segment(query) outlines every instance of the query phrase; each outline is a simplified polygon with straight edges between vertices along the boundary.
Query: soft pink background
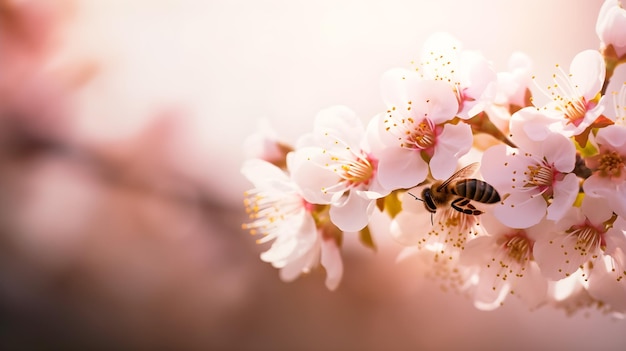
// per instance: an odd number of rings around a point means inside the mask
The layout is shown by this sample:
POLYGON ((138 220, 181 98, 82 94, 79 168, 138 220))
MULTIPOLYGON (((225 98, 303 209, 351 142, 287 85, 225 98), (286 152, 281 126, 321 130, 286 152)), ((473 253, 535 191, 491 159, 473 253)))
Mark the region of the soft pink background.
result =
MULTIPOLYGON (((625 349, 625 324, 589 310, 568 318, 564 312, 543 308, 531 313, 513 298, 497 311, 483 312, 474 309, 469 299, 445 292, 419 276, 419 266, 394 263, 399 248, 377 226, 378 254, 359 246, 355 238, 345 238, 345 279, 335 293, 324 289, 322 270, 288 284, 280 282, 276 271, 257 257, 264 248, 239 227, 246 218, 240 201, 249 184, 238 172, 244 157, 243 140, 256 130, 258 118, 267 118, 288 143, 312 128, 312 118, 319 109, 339 103, 348 105, 366 120, 383 108, 378 89, 379 76, 389 68, 408 65, 416 57, 425 38, 434 31, 447 31, 459 38, 466 48, 481 50, 499 70, 505 70, 508 56, 519 49, 534 59, 536 76, 548 78, 557 62, 566 68, 577 51, 599 48, 594 26, 601 1, 532 0, 428 1, 254 1, 132 0, 32 1, 0 0, 0 313, 0 346, 40 348, 291 350, 458 350, 625 349)), ((620 85, 626 75, 622 67, 616 77, 620 85)))

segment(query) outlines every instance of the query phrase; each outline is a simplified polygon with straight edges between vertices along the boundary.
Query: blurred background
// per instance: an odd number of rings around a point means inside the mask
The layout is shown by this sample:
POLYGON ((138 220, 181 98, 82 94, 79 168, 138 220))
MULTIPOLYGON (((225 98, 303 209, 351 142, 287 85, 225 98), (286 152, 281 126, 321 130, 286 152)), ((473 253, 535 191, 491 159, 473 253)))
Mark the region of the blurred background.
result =
MULTIPOLYGON (((461 40, 466 48, 481 50, 499 71, 506 69, 508 57, 515 51, 525 51, 534 60, 536 76, 548 76, 557 62, 567 67, 576 52, 600 47, 594 27, 601 0, 572 3, 566 0, 384 1, 323 0, 319 1, 157 0, 0 0, 0 349, 345 350, 457 350, 463 348, 486 350, 569 349, 623 350, 626 345, 626 324, 591 310, 571 315, 545 307, 531 313, 514 298, 494 312, 478 312, 467 297, 443 292, 409 263, 394 263, 400 247, 389 240, 382 226, 374 233, 379 252, 373 253, 348 236, 344 249, 345 276, 337 292, 326 291, 322 269, 291 283, 280 282, 277 271, 257 257, 266 248, 240 228, 246 217, 242 203, 243 192, 251 186, 239 173, 245 138, 257 130, 257 121, 265 117, 287 143, 312 128, 312 117, 321 109, 337 103, 349 105, 366 121, 383 108, 378 89, 379 76, 388 68, 410 65, 428 34, 446 30, 461 40)), ((615 75, 619 85, 626 77, 622 66, 615 75)))

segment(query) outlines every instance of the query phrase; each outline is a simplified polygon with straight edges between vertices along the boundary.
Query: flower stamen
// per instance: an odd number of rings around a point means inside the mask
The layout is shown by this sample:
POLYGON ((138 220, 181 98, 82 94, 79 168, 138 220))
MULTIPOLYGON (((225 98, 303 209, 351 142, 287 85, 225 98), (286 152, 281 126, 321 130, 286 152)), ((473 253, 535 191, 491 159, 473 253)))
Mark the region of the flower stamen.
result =
POLYGON ((412 130, 407 130, 407 136, 406 140, 408 143, 403 146, 414 149, 428 149, 435 145, 436 135, 431 124, 428 120, 424 120, 418 124, 413 126, 412 130))
POLYGON ((523 173, 526 177, 524 187, 539 187, 543 191, 548 187, 552 186, 554 178, 554 173, 552 167, 546 164, 538 164, 534 165, 528 165, 528 170, 523 173))
POLYGON ((608 150, 600 156, 599 159, 599 165, 597 170, 600 176, 605 177, 612 177, 619 178, 621 175, 621 171, 625 168, 626 164, 620 155, 616 151, 608 150))

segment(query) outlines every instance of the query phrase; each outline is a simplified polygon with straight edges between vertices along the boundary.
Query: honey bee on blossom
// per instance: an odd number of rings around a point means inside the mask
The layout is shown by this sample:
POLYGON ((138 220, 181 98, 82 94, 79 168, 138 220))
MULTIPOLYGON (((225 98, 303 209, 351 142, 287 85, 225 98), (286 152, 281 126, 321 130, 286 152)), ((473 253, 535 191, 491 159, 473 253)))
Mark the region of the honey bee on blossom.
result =
POLYGON ((495 188, 486 182, 478 179, 470 178, 478 168, 479 163, 475 162, 464 167, 456 172, 446 180, 434 182, 431 186, 423 189, 421 199, 411 193, 407 193, 423 203, 427 211, 434 215, 438 208, 442 208, 449 205, 455 210, 468 215, 479 215, 484 213, 472 204, 472 201, 487 204, 498 203, 501 199, 499 194, 495 188))

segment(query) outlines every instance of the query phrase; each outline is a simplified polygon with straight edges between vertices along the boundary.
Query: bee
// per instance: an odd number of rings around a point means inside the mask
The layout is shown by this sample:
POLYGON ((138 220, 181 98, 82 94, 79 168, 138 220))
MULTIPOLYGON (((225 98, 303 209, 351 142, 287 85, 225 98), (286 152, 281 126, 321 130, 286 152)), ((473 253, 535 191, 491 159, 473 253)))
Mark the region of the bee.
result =
POLYGON ((479 215, 484 213, 472 204, 472 201, 488 204, 496 203, 501 200, 500 195, 494 187, 486 182, 478 179, 469 178, 477 169, 480 164, 476 162, 463 167, 446 180, 433 183, 432 186, 424 188, 421 199, 410 193, 414 198, 423 202, 425 207, 431 214, 431 221, 438 208, 450 205, 455 210, 468 215, 479 215))

